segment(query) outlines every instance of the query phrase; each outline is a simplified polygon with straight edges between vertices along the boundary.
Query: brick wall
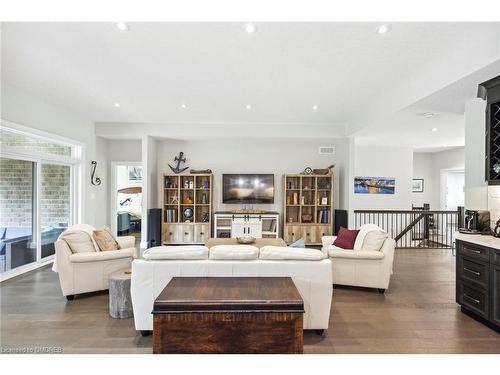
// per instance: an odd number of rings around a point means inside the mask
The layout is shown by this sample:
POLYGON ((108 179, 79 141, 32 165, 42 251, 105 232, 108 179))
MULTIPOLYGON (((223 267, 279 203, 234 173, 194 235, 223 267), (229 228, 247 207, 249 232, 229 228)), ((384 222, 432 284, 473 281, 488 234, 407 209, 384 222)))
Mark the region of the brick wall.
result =
POLYGON ((25 161, 0 158, 0 226, 9 226, 30 227, 32 220, 32 163, 25 161))
MULTIPOLYGON (((32 183, 33 185, 32 174, 33 166, 31 162, 0 158, 0 226, 29 227, 32 221, 32 183)), ((55 225, 68 222, 70 213, 70 168, 66 166, 50 165, 42 165, 41 182, 40 211, 42 227, 49 225, 55 225)))

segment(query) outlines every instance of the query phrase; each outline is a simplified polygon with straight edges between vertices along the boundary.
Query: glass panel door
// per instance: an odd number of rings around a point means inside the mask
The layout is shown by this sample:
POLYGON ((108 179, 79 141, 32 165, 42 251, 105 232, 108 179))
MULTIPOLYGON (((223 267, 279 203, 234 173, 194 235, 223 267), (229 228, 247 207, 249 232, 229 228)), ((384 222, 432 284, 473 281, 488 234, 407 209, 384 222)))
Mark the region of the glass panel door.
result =
POLYGON ((28 161, 5 158, 0 158, 0 272, 5 272, 36 261, 36 239, 34 222, 36 187, 36 163, 28 161))
POLYGON ((40 204, 39 208, 40 212, 41 248, 41 259, 55 254, 55 249, 54 244, 60 234, 70 225, 71 217, 71 167, 66 165, 48 164, 45 163, 41 165, 40 188, 40 204))

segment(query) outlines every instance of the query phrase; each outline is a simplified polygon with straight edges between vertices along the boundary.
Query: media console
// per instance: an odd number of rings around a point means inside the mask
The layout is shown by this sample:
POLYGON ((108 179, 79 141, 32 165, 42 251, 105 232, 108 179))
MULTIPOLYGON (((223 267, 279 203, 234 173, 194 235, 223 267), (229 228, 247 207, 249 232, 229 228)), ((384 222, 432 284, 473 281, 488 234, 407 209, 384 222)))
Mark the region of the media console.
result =
POLYGON ((218 211, 214 213, 214 238, 234 238, 244 236, 251 236, 257 238, 279 238, 279 212, 250 213, 225 211, 218 211))

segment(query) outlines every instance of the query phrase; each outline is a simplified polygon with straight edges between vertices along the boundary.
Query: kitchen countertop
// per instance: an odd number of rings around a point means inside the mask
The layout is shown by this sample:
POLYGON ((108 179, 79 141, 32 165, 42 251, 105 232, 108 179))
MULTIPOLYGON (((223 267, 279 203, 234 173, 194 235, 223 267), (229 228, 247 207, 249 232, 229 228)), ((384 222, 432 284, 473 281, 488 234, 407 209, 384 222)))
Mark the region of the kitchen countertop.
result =
POLYGON ((496 249, 500 249, 500 238, 495 237, 491 235, 473 234, 464 234, 456 231, 455 239, 479 245, 496 249))

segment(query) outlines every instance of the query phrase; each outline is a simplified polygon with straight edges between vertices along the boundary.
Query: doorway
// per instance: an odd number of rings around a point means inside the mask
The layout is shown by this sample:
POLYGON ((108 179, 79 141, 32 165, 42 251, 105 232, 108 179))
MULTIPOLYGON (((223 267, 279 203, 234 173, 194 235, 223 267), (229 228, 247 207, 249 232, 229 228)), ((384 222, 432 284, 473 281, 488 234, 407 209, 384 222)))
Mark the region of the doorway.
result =
POLYGON ((464 194, 465 174, 463 170, 452 170, 445 172, 445 209, 454 211, 457 210, 457 207, 464 207, 464 194))
POLYGON ((137 162, 112 162, 111 207, 111 230, 118 236, 127 236, 131 235, 136 238, 136 242, 140 242, 141 238, 142 214, 142 204, 143 172, 141 163, 137 162))

